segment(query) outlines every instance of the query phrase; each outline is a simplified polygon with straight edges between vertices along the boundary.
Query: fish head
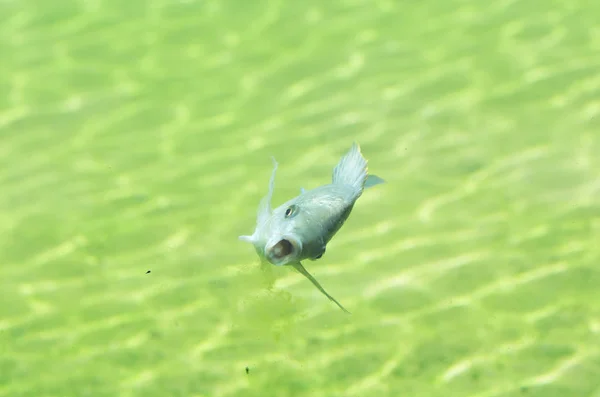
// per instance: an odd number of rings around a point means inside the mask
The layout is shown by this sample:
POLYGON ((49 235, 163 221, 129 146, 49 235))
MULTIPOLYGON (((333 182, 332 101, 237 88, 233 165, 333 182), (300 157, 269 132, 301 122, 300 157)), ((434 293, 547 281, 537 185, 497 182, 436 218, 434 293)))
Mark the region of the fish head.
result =
POLYGON ((277 266, 283 266, 297 261, 301 256, 303 245, 300 239, 290 234, 272 233, 267 233, 264 235, 240 236, 240 240, 251 243, 260 257, 265 259, 270 263, 277 266))
POLYGON ((295 203, 295 199, 290 201, 275 209, 272 213, 261 234, 264 236, 265 243, 264 248, 264 257, 272 264, 278 266, 282 266, 302 259, 303 245, 303 236, 301 232, 302 215, 299 206, 295 203))
POLYGON ((305 220, 306 215, 301 212, 301 206, 295 203, 296 199, 292 199, 269 213, 268 215, 264 213, 252 236, 240 236, 240 239, 253 244, 259 256, 265 259, 270 263, 277 266, 283 266, 304 259, 303 251, 305 247, 304 240, 306 239, 305 220))

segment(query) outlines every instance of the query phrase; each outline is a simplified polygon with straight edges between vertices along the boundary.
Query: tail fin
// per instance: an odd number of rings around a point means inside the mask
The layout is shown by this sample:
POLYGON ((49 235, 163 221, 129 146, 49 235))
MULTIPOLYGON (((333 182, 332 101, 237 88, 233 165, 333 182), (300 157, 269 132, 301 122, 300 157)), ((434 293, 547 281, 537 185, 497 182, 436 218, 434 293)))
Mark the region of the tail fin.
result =
POLYGON ((334 169, 332 180, 333 184, 340 184, 349 185, 355 188, 357 191, 362 192, 367 176, 367 160, 362 156, 359 145, 355 142, 350 149, 341 159, 334 169))

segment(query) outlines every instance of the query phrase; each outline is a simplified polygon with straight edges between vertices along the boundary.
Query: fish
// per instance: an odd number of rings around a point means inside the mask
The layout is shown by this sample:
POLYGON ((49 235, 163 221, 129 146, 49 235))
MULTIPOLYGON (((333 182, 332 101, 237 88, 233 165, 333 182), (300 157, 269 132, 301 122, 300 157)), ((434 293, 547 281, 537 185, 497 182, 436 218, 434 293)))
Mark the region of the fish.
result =
POLYGON ((278 167, 277 161, 272 156, 273 168, 269 182, 268 192, 259 202, 255 229, 252 235, 240 235, 239 240, 252 244, 263 263, 267 262, 276 266, 291 266, 310 281, 322 293, 346 313, 351 313, 325 290, 321 285, 302 265, 303 260, 318 260, 324 255, 329 242, 340 229, 348 218, 356 202, 365 189, 385 182, 382 178, 368 173, 367 161, 362 154, 359 144, 354 142, 348 152, 343 155, 333 170, 331 183, 308 190, 301 188, 299 195, 287 201, 275 209, 270 206, 275 186, 275 178, 278 167))

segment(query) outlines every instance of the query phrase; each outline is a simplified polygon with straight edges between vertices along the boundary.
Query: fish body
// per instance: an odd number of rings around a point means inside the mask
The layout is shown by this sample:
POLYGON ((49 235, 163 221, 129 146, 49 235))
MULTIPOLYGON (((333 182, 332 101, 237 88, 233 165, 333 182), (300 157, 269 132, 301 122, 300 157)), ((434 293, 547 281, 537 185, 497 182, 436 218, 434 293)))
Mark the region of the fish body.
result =
POLYGON ((291 265, 308 279, 323 293, 345 311, 348 311, 325 291, 303 266, 300 262, 307 259, 313 260, 320 259, 325 252, 327 244, 340 229, 348 218, 356 201, 362 194, 365 188, 383 183, 383 179, 373 175, 368 175, 366 159, 362 156, 358 144, 354 143, 350 149, 341 159, 334 169, 331 183, 309 190, 301 189, 301 193, 273 210, 271 206, 271 200, 274 189, 274 181, 278 163, 273 159, 274 167, 270 180, 268 193, 261 201, 258 211, 256 228, 252 235, 240 236, 239 239, 253 244, 259 256, 270 263, 277 266, 291 265))

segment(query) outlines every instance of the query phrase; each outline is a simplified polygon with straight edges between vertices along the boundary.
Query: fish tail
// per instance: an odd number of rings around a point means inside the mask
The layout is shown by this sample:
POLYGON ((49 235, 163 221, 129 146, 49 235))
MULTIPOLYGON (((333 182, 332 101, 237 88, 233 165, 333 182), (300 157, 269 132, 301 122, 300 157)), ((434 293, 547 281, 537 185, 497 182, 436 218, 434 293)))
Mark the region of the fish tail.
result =
POLYGON ((360 148, 358 144, 355 141, 350 149, 341 159, 334 169, 332 180, 333 184, 338 184, 349 185, 355 188, 359 195, 363 191, 368 174, 367 160, 362 156, 360 148))

